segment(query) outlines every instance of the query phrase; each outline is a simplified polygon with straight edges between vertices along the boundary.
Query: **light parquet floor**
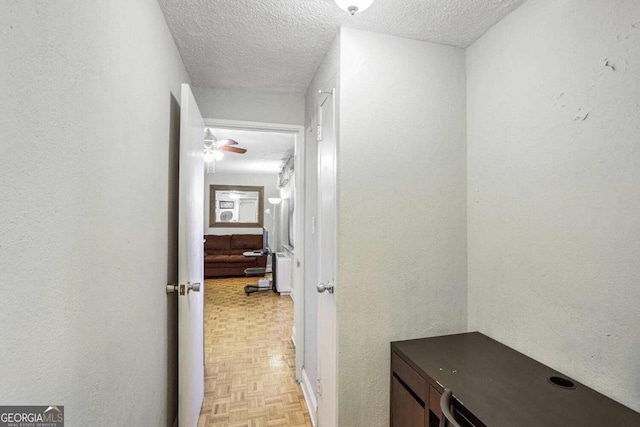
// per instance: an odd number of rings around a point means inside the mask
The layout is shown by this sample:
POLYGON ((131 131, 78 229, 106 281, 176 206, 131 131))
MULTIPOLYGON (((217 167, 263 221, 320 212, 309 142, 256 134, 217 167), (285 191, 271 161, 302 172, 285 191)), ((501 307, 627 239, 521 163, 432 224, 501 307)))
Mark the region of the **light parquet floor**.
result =
POLYGON ((204 328, 205 332, 205 394, 198 427, 232 427, 311 426, 310 419, 300 387, 295 380, 295 349, 290 339, 293 322, 293 301, 288 297, 281 297, 275 292, 261 292, 246 296, 243 289, 246 283, 257 282, 256 278, 235 278, 205 280, 204 328))

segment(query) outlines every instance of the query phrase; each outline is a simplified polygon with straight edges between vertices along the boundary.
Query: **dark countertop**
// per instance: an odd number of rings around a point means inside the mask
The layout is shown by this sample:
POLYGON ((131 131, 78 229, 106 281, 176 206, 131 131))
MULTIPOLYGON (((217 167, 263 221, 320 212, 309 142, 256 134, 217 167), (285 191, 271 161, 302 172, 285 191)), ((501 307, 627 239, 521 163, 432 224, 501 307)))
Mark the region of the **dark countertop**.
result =
POLYGON ((585 427, 589 426, 608 427, 640 427, 640 414, 574 380, 575 389, 563 389, 551 384, 548 380, 551 376, 568 377, 478 332, 396 342, 392 343, 392 350, 419 373, 436 381, 444 388, 451 389, 455 398, 488 427, 585 427))

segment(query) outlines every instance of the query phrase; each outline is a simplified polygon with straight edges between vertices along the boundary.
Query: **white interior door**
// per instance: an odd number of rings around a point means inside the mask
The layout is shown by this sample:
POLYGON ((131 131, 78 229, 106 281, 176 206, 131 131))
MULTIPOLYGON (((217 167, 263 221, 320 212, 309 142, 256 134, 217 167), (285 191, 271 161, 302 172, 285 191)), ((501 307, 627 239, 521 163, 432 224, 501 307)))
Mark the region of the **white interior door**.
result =
POLYGON ((318 354, 318 426, 323 427, 333 427, 337 425, 337 392, 336 311, 335 275, 337 246, 336 152, 335 111, 334 91, 320 95, 318 113, 318 225, 318 293, 318 354))
POLYGON ((204 295, 203 258, 204 212, 203 208, 204 190, 204 167, 203 158, 204 136, 204 123, 189 85, 183 83, 181 97, 181 117, 179 191, 178 292, 178 363, 179 367, 178 416, 180 427, 193 427, 197 426, 204 393, 204 353, 203 308, 204 295))

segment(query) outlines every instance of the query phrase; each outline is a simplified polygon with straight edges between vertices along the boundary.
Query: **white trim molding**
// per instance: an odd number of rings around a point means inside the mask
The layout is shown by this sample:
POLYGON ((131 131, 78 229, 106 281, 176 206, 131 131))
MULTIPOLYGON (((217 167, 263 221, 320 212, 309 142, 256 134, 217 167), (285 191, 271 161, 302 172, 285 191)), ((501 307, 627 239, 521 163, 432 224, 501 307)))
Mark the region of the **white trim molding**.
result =
POLYGON ((313 383, 311 383, 305 370, 303 366, 302 371, 302 379, 301 386, 303 394, 310 416, 312 424, 315 427, 317 426, 317 415, 318 405, 315 396, 313 392, 313 383))
POLYGON ((291 133, 298 133, 304 136, 304 126, 300 125, 282 124, 276 123, 256 122, 232 120, 217 119, 211 118, 205 118, 204 120, 205 126, 228 129, 245 130, 254 130, 266 132, 291 133))

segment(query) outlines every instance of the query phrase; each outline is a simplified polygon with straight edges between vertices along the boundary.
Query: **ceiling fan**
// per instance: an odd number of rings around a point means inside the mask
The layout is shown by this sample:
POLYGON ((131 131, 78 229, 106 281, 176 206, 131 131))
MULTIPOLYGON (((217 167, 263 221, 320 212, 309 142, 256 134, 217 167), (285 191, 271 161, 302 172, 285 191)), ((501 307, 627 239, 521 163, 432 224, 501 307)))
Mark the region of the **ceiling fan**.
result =
POLYGON ((239 143, 231 139, 219 140, 215 137, 209 128, 206 128, 204 142, 205 147, 204 152, 204 161, 211 164, 215 160, 221 160, 223 157, 223 151, 241 154, 244 154, 247 150, 243 148, 233 147, 239 143))

